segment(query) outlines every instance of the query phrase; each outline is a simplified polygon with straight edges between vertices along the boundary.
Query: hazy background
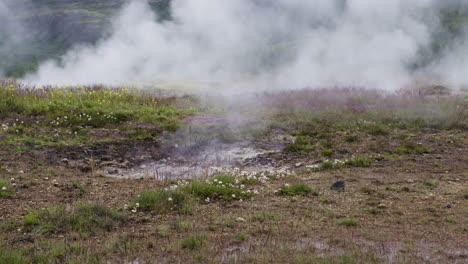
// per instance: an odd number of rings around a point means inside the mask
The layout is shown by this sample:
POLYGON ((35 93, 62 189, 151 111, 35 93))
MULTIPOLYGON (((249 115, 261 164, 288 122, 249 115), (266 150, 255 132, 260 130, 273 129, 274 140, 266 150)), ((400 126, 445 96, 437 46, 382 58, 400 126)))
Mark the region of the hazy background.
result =
POLYGON ((1 31, 0 54, 5 62, 0 65, 2 75, 20 76, 30 83, 47 84, 77 84, 100 83, 111 84, 148 81, 165 82, 217 82, 254 87, 298 88, 336 85, 377 87, 387 89, 396 89, 418 80, 445 84, 456 87, 467 83, 468 59, 465 33, 468 22, 468 8, 464 1, 407 0, 317 0, 313 1, 295 0, 209 0, 155 1, 135 0, 131 1, 4 0, 0 3, 1 31), (34 63, 27 67, 16 67, 28 63, 32 57, 34 63), (56 52, 43 52, 55 45, 56 52))

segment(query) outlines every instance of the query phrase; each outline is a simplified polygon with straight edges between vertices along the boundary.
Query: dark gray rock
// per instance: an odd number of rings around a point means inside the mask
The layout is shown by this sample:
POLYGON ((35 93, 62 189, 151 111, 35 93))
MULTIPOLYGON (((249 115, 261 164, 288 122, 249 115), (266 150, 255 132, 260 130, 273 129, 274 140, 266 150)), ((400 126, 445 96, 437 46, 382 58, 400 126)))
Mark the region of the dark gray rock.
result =
POLYGON ((330 189, 332 190, 339 191, 344 191, 345 189, 345 182, 341 180, 339 181, 335 181, 337 182, 333 183, 330 189))

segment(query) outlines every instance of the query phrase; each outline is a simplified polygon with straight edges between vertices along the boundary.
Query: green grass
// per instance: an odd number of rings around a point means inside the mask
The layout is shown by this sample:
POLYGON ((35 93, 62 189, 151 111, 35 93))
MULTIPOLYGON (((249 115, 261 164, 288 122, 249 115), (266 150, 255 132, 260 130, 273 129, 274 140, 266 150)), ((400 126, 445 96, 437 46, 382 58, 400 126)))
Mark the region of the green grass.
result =
POLYGON ((345 142, 350 143, 358 142, 359 140, 360 139, 356 136, 346 136, 344 139, 345 142))
POLYGON ((354 219, 340 219, 336 221, 337 223, 337 224, 349 227, 355 227, 359 225, 359 221, 354 219))
POLYGON ((245 241, 247 237, 248 236, 244 233, 240 233, 236 235, 235 234, 234 238, 239 241, 245 241))
POLYGON ((173 190, 151 190, 142 192, 138 196, 131 200, 129 209, 136 211, 140 210, 145 211, 151 211, 164 214, 175 211, 181 214, 192 214, 198 201, 204 203, 219 200, 230 201, 251 198, 254 194, 241 188, 236 182, 241 183, 243 182, 237 179, 233 176, 225 175, 218 175, 211 180, 207 181, 193 181, 180 186, 173 190))
POLYGON ((372 161, 370 158, 363 156, 358 156, 346 161, 345 164, 345 165, 355 167, 370 167, 372 163, 372 161))
POLYGON ((0 198, 10 198, 14 196, 15 194, 15 190, 13 186, 10 181, 2 179, 0 179, 0 198))
POLYGON ((318 192, 314 190, 309 186, 305 184, 299 183, 301 184, 284 185, 276 191, 278 195, 287 196, 301 196, 312 195, 317 196, 318 192))
POLYGON ((11 264, 26 264, 31 263, 30 260, 25 257, 19 252, 15 250, 7 249, 3 248, 0 244, 0 263, 11 264))
POLYGON ((162 98, 152 94, 123 87, 108 88, 103 86, 55 87, 38 87, 21 90, 16 82, 0 82, 0 119, 4 125, 0 131, 0 145, 15 145, 15 147, 36 148, 44 146, 71 145, 87 142, 110 140, 141 139, 153 139, 157 137, 164 131, 173 131, 179 126, 181 118, 195 112, 192 107, 188 107, 193 101, 188 97, 179 98, 171 97, 162 98))
POLYGON ((197 234, 195 235, 191 235, 183 239, 182 240, 180 243, 182 248, 185 249, 195 250, 199 250, 204 246, 205 242, 205 236, 202 234, 197 234))
POLYGON ((365 186, 361 188, 361 192, 363 192, 365 194, 371 195, 377 192, 373 189, 367 186, 365 186))
POLYGON ((264 212, 255 213, 252 217, 253 220, 255 221, 262 222, 260 223, 271 221, 280 219, 279 218, 279 216, 275 213, 274 213, 267 211, 262 211, 264 212))
POLYGON ((346 163, 342 160, 334 160, 336 161, 324 160, 326 161, 321 162, 318 168, 316 169, 321 170, 326 170, 337 169, 342 168, 345 164, 346 163))
POLYGON ((25 227, 29 229, 34 228, 40 229, 43 233, 52 232, 61 232, 74 231, 86 233, 95 233, 101 231, 111 231, 123 224, 126 220, 125 215, 114 210, 109 209, 102 205, 91 202, 80 202, 73 208, 68 210, 61 206, 57 207, 53 207, 36 211, 29 211, 23 219, 25 227))
POLYGON ((219 176, 211 182, 201 181, 195 181, 185 186, 180 187, 182 191, 193 195, 199 198, 204 199, 208 198, 211 200, 215 200, 217 199, 227 201, 246 199, 252 197, 253 193, 241 189, 236 185, 234 185, 235 181, 235 178, 231 176, 219 176))
POLYGON ((369 125, 365 127, 365 130, 368 134, 376 136, 381 135, 388 135, 389 133, 386 128, 382 125, 369 125))
POLYGON ((334 154, 333 150, 327 149, 323 149, 320 153, 321 156, 325 157, 329 157, 333 155, 334 154))
POLYGON ((149 191, 145 191, 141 193, 135 198, 130 202, 130 208, 145 211, 153 211, 159 213, 167 213, 173 211, 183 214, 190 214, 193 212, 195 203, 194 198, 189 194, 180 190, 151 190, 149 191))
POLYGON ((439 181, 434 179, 430 179, 432 180, 426 180, 424 181, 424 185, 425 185, 431 188, 435 188, 439 185, 439 181))
POLYGON ((409 142, 405 142, 394 148, 390 150, 391 153, 398 154, 419 154, 430 153, 435 152, 433 151, 435 150, 430 147, 420 144, 416 144, 409 142))

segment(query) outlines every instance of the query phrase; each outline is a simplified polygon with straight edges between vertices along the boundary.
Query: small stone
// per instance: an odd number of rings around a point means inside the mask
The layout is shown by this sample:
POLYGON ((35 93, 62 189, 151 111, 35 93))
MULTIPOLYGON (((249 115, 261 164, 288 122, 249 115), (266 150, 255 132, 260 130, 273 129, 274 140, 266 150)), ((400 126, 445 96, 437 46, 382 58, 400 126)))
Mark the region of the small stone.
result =
POLYGON ((237 217, 236 220, 238 222, 246 222, 246 219, 241 217, 237 217))
POLYGON ((447 208, 449 209, 452 208, 452 204, 448 203, 446 204, 442 207, 447 208))
POLYGON ((377 208, 382 209, 388 208, 387 207, 387 205, 383 203, 381 203, 377 205, 377 208))
POLYGON ((108 173, 111 174, 118 174, 119 172, 119 170, 117 169, 112 169, 108 170, 108 173))
POLYGON ((345 182, 341 180, 340 181, 336 181, 333 185, 332 183, 331 190, 340 191, 344 191, 345 189, 345 182))
POLYGON ((18 172, 21 174, 24 174, 24 171, 22 170, 18 172))
POLYGON ((296 163, 295 166, 297 168, 301 167, 302 165, 302 163, 298 162, 300 163, 296 163))

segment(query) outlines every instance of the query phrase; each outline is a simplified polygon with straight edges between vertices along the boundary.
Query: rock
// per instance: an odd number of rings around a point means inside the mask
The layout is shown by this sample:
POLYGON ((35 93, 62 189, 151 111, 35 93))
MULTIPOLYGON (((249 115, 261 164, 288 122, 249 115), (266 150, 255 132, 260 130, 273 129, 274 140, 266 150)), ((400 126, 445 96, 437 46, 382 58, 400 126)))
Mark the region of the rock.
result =
POLYGON ((246 219, 241 217, 237 217, 236 220, 238 222, 246 222, 246 219))
POLYGON ((119 172, 119 170, 117 169, 110 169, 109 171, 108 169, 108 174, 114 175, 112 174, 118 174, 119 172))
POLYGON ((345 182, 341 180, 339 181, 337 181, 333 184, 332 185, 330 189, 332 190, 339 191, 344 191, 345 189, 345 182))
POLYGON ((379 203, 377 206, 377 208, 382 209, 386 209, 388 206, 384 203, 379 203))
POLYGON ((111 161, 114 159, 110 156, 103 156, 102 158, 101 156, 101 161, 111 161))
POLYGON ((297 168, 301 167, 302 165, 302 163, 298 162, 300 163, 296 163, 295 166, 297 168))
POLYGON ((449 208, 447 209, 452 208, 452 204, 448 203, 446 204, 442 207, 447 208, 449 208))

